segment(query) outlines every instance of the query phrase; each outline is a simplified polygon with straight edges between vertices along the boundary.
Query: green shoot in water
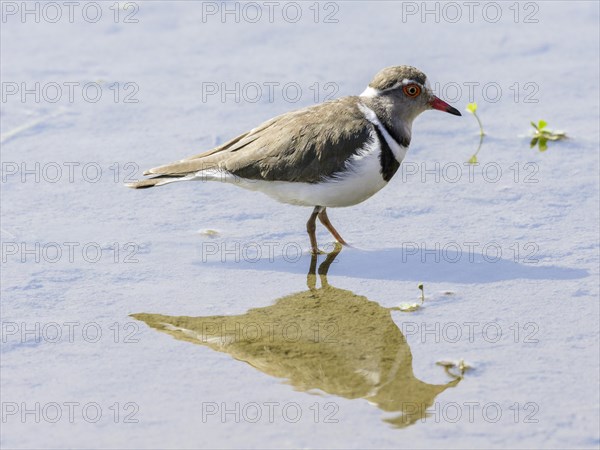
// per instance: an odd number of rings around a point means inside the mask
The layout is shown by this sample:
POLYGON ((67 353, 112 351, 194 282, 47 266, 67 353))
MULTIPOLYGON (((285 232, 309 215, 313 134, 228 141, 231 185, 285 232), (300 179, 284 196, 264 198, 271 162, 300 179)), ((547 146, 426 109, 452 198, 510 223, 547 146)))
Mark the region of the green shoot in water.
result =
POLYGON ((469 164, 477 164, 478 162, 477 156, 482 146, 483 140, 485 133, 483 129, 482 123, 477 113, 477 103, 469 103, 466 108, 466 111, 472 114, 476 119, 478 123, 480 130, 480 139, 478 147, 475 153, 471 157, 468 161, 469 164))
POLYGON ((476 119, 480 128, 480 136, 484 136, 485 134, 484 130, 483 129, 482 123, 478 115, 477 114, 477 104, 475 103, 469 103, 466 108, 467 111, 473 115, 476 119))
POLYGON ((419 283, 418 288, 421 292, 421 305, 417 303, 402 303, 398 308, 400 311, 405 312, 412 312, 418 310, 424 302, 425 298, 424 293, 424 288, 423 283, 419 283))
POLYGON ((566 133, 561 131, 553 131, 546 128, 547 124, 544 120, 540 120, 537 125, 533 122, 530 122, 534 129, 534 135, 530 143, 530 149, 537 145, 540 152, 546 151, 548 147, 547 145, 548 141, 556 141, 561 140, 566 138, 566 133))

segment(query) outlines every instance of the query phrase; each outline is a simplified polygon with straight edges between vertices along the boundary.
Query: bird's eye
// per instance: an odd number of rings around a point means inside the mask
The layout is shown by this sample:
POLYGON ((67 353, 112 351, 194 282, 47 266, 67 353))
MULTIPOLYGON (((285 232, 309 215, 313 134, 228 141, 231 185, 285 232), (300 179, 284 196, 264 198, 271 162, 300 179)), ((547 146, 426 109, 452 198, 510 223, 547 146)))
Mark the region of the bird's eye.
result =
POLYGON ((411 98, 415 98, 417 96, 421 93, 421 89, 418 85, 412 84, 404 86, 403 91, 405 95, 411 98))

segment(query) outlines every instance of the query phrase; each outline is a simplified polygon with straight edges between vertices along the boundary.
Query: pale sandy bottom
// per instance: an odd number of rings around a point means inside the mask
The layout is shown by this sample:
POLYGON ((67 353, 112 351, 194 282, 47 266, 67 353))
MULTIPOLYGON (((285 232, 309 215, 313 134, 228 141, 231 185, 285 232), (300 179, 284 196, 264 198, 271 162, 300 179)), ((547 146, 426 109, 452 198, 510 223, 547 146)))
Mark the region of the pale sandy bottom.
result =
MULTIPOLYGON (((402 16, 402 3, 338 2, 337 23, 323 23, 326 9, 315 24, 310 3, 302 4, 303 18, 294 25, 277 16, 254 23, 202 19, 202 2, 139 3, 138 24, 115 24, 107 2, 99 23, 39 23, 10 20, 2 24, 2 82, 99 82, 104 96, 98 103, 64 99, 56 103, 9 96, 1 105, 3 182, 2 187, 2 447, 7 448, 394 448, 478 448, 483 447, 598 448, 599 392, 598 115, 598 5, 593 2, 536 2, 538 23, 522 23, 529 10, 521 9, 518 24, 506 2, 499 23, 483 21, 480 9, 470 24, 466 8, 458 24, 402 16), (280 205, 262 195, 217 183, 181 183, 143 192, 123 188, 126 176, 206 149, 287 110, 314 103, 337 88, 336 96, 360 93, 379 68, 404 63, 422 68, 450 103, 463 111, 468 101, 468 83, 479 82, 473 91, 487 135, 472 175, 465 164, 478 144, 475 118, 429 112, 416 120, 405 166, 383 191, 359 206, 329 211, 332 222, 355 248, 344 249, 328 270, 329 288, 310 292, 310 259, 304 225, 311 209, 280 205), (266 89, 258 102, 202 95, 202 83, 236 84, 280 82, 269 102, 266 89), (529 147, 528 122, 543 119, 572 136, 543 153, 529 147), (474 367, 457 383, 436 361, 462 359, 474 367), (49 171, 38 180, 8 174, 22 163, 34 168, 37 161, 49 171), (426 299, 422 308, 410 313, 387 309, 419 301, 418 283, 424 283, 426 299), (303 89, 297 103, 286 101, 280 87, 293 81, 303 89), (413 422, 398 428, 385 421, 406 410, 413 422), (126 82, 136 82, 138 103, 124 103, 126 82), (495 83, 503 89, 500 100, 492 103, 493 87, 483 94, 485 83, 495 83), (64 169, 56 184, 49 182, 53 162, 64 169), (430 413, 425 418, 409 411, 425 403, 430 413), (40 243, 41 261, 19 248, 33 249, 40 243), (98 182, 90 182, 98 165, 103 170, 98 182), (54 263, 51 243, 63 251, 54 263), (114 101, 114 82, 120 83, 118 103, 114 101), (72 183, 66 164, 75 163, 72 183), (103 257, 92 262, 100 245, 103 257)), ((319 242, 331 249, 331 237, 320 229, 319 242)))

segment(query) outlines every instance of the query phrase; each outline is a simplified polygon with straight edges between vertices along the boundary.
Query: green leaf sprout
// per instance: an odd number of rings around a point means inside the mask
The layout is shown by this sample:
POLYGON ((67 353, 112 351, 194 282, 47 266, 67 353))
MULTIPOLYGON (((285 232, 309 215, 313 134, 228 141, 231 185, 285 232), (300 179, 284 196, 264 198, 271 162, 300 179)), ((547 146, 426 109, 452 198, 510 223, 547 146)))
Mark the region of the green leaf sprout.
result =
POLYGON ((476 119, 479 125, 480 129, 480 136, 484 136, 485 134, 482 123, 478 115, 477 114, 477 103, 469 103, 466 108, 467 111, 473 115, 476 119))
POLYGON ((420 309, 425 300, 423 283, 419 283, 418 288, 421 292, 421 304, 415 303, 402 303, 397 309, 403 312, 412 312, 417 310, 420 309))
POLYGON ((468 161, 469 164, 477 164, 478 160, 477 156, 482 147, 483 139, 485 135, 483 128, 482 122, 477 114, 477 103, 472 103, 467 104, 466 111, 472 114, 476 119, 478 123, 480 130, 480 140, 476 152, 472 155, 468 161))
POLYGON ((565 139, 567 137, 565 132, 561 131, 554 131, 547 129, 547 122, 543 120, 539 120, 537 125, 533 122, 530 123, 534 129, 534 134, 532 139, 530 142, 530 149, 537 145, 540 152, 545 152, 548 148, 548 141, 556 141, 565 139))

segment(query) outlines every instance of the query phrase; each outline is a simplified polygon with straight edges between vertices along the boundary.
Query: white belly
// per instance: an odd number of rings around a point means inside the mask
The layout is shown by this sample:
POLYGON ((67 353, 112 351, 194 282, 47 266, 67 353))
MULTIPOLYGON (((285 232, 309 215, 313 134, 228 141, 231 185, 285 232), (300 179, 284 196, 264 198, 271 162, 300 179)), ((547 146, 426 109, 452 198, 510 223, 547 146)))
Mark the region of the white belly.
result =
MULTIPOLYGON (((228 174, 224 177, 222 172, 218 173, 213 177, 204 171, 195 175, 204 179, 225 182, 247 189, 262 192, 276 200, 285 203, 303 206, 345 207, 355 205, 364 201, 372 196, 388 184, 381 175, 381 164, 379 159, 380 145, 376 138, 347 161, 344 171, 335 178, 330 178, 318 183, 254 180, 244 179, 228 174)), ((407 150, 403 149, 402 158, 407 150)))
POLYGON ((372 154, 361 159, 361 161, 353 165, 354 169, 342 175, 338 178, 331 178, 319 183, 311 183, 276 181, 248 180, 241 180, 238 185, 247 189, 259 191, 281 202, 296 205, 307 206, 344 207, 358 204, 369 198, 383 188, 388 183, 381 177, 379 156, 373 151, 372 154))

